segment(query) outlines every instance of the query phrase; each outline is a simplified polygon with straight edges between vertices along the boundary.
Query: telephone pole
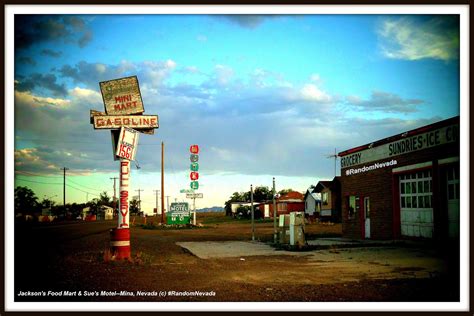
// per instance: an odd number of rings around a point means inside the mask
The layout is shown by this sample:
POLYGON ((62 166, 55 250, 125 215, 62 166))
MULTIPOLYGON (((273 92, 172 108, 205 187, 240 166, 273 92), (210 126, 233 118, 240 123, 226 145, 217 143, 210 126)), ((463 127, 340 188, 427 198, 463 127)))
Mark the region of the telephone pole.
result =
POLYGON ((116 177, 112 177, 114 178, 109 178, 113 180, 114 180, 114 187, 113 185, 114 191, 113 201, 114 211, 114 215, 117 210, 116 203, 116 180, 120 178, 116 177))
POLYGON ((337 152, 335 147, 334 151, 334 155, 327 155, 326 158, 334 158, 334 170, 335 178, 337 174, 336 170, 337 172, 337 159, 338 157, 337 152))
POLYGON ((275 177, 273 177, 273 188, 272 190, 273 202, 274 228, 274 242, 276 245, 277 241, 277 222, 276 215, 277 217, 276 202, 276 198, 275 181, 275 177))
POLYGON ((155 192, 156 196, 156 211, 158 217, 158 195, 160 192, 160 190, 152 190, 155 192))
POLYGON ((250 186, 251 198, 251 212, 252 230, 252 241, 255 241, 255 230, 254 213, 253 196, 253 185, 250 186))
POLYGON ((138 189, 134 191, 138 191, 138 196, 139 204, 138 202, 139 209, 139 213, 141 213, 141 203, 140 192, 145 190, 141 189, 138 189))
POLYGON ((164 224, 165 224, 165 217, 164 198, 164 142, 161 142, 161 213, 161 223, 164 224))
POLYGON ((69 170, 69 168, 64 167, 60 169, 63 170, 63 199, 64 215, 66 215, 66 170, 69 170))

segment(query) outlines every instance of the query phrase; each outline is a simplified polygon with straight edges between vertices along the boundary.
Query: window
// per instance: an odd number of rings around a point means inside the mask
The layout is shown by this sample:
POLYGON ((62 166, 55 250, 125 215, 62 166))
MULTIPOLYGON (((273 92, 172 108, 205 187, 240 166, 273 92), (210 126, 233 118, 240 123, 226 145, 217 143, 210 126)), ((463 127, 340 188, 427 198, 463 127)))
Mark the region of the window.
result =
POLYGON ((356 217, 357 212, 358 212, 360 207, 359 202, 359 197, 357 196, 349 196, 347 206, 348 204, 348 219, 352 219, 356 217))
POLYGON ((432 208, 432 183, 431 170, 427 170, 400 176, 400 203, 401 209, 428 209, 432 208))
POLYGON ((323 192, 322 195, 322 204, 324 205, 328 205, 328 202, 329 196, 328 192, 323 192))
POLYGON ((448 169, 447 174, 448 194, 448 200, 460 200, 459 172, 457 168, 452 167, 448 169))

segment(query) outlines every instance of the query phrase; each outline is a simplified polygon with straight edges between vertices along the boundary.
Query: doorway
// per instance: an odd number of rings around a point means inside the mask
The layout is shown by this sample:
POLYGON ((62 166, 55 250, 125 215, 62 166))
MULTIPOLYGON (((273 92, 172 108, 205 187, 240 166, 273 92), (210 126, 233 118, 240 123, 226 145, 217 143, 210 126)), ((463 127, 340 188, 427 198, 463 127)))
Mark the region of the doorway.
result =
POLYGON ((460 209, 460 192, 459 169, 455 166, 451 166, 447 168, 447 195, 448 217, 448 234, 450 238, 459 238, 460 209))
POLYGON ((371 235, 370 226, 370 199, 369 197, 365 197, 364 200, 364 210, 365 228, 365 237, 366 239, 370 239, 371 235))

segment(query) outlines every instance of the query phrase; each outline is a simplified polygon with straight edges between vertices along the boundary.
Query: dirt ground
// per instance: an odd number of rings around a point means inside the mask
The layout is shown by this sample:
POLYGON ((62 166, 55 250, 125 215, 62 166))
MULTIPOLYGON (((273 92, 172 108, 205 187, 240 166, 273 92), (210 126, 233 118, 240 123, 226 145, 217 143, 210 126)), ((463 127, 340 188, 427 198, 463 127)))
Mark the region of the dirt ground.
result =
MULTIPOLYGON (((199 214, 198 221, 202 222, 205 227, 189 229, 164 229, 150 224, 153 219, 147 218, 147 226, 143 226, 141 217, 130 221, 135 224, 131 229, 132 261, 110 261, 106 254, 110 243, 109 229, 115 227, 117 221, 46 223, 15 223, 15 300, 19 302, 70 301, 100 302, 105 301, 174 301, 178 302, 195 301, 230 302, 248 301, 257 302, 337 302, 341 301, 364 302, 378 301, 402 302, 459 301, 458 254, 455 247, 435 247, 430 243, 414 243, 366 247, 339 248, 335 247, 301 252, 276 251, 272 254, 245 256, 238 252, 235 257, 212 257, 202 259, 176 243, 198 242, 251 241, 251 227, 249 221, 230 220, 222 215, 199 214), (209 296, 193 296, 199 291, 209 296), (76 294, 66 297, 65 290, 76 294), (62 293, 52 297, 52 292, 62 293), (28 291, 30 295, 20 296, 28 291), (32 297, 33 292, 41 294, 32 297)), ((313 223, 306 226, 306 236, 311 239, 341 236, 341 224, 325 225, 313 223)), ((257 240, 264 246, 273 240, 273 222, 257 222, 256 227, 257 240)))

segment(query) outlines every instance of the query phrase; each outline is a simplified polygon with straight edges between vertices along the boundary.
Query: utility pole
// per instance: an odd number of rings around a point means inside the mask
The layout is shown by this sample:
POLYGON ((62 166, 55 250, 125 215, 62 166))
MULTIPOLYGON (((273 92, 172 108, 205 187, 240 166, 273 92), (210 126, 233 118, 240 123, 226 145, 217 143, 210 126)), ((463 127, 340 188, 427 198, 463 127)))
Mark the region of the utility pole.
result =
POLYGON ((277 214, 276 207, 276 198, 275 181, 275 177, 273 177, 273 191, 272 189, 273 202, 274 226, 274 242, 276 245, 277 241, 277 222, 276 218, 277 214))
POLYGON ((254 213, 253 196, 253 185, 250 186, 251 200, 251 212, 252 230, 252 241, 255 241, 255 230, 254 213))
POLYGON ((114 191, 113 202, 114 210, 114 214, 115 216, 115 212, 118 211, 116 205, 117 207, 116 202, 116 180, 120 178, 116 177, 112 177, 114 178, 109 178, 113 180, 114 180, 114 187, 113 185, 114 191))
POLYGON ((139 199, 138 197, 139 203, 138 202, 139 209, 139 213, 141 213, 141 203, 140 192, 145 190, 141 189, 138 189, 134 191, 138 191, 138 195, 139 199))
POLYGON ((335 155, 327 155, 326 158, 334 158, 334 174, 336 178, 336 167, 338 155, 337 154, 336 149, 335 147, 334 154, 335 155))
POLYGON ((69 170, 69 168, 64 167, 60 170, 63 170, 63 199, 64 215, 66 215, 66 170, 69 170))
POLYGON ((162 209, 161 220, 162 224, 165 224, 165 217, 164 198, 164 144, 162 141, 161 146, 161 211, 162 209))
POLYGON ((157 217, 158 215, 158 195, 160 192, 160 190, 152 190, 155 192, 156 196, 156 207, 157 217))

